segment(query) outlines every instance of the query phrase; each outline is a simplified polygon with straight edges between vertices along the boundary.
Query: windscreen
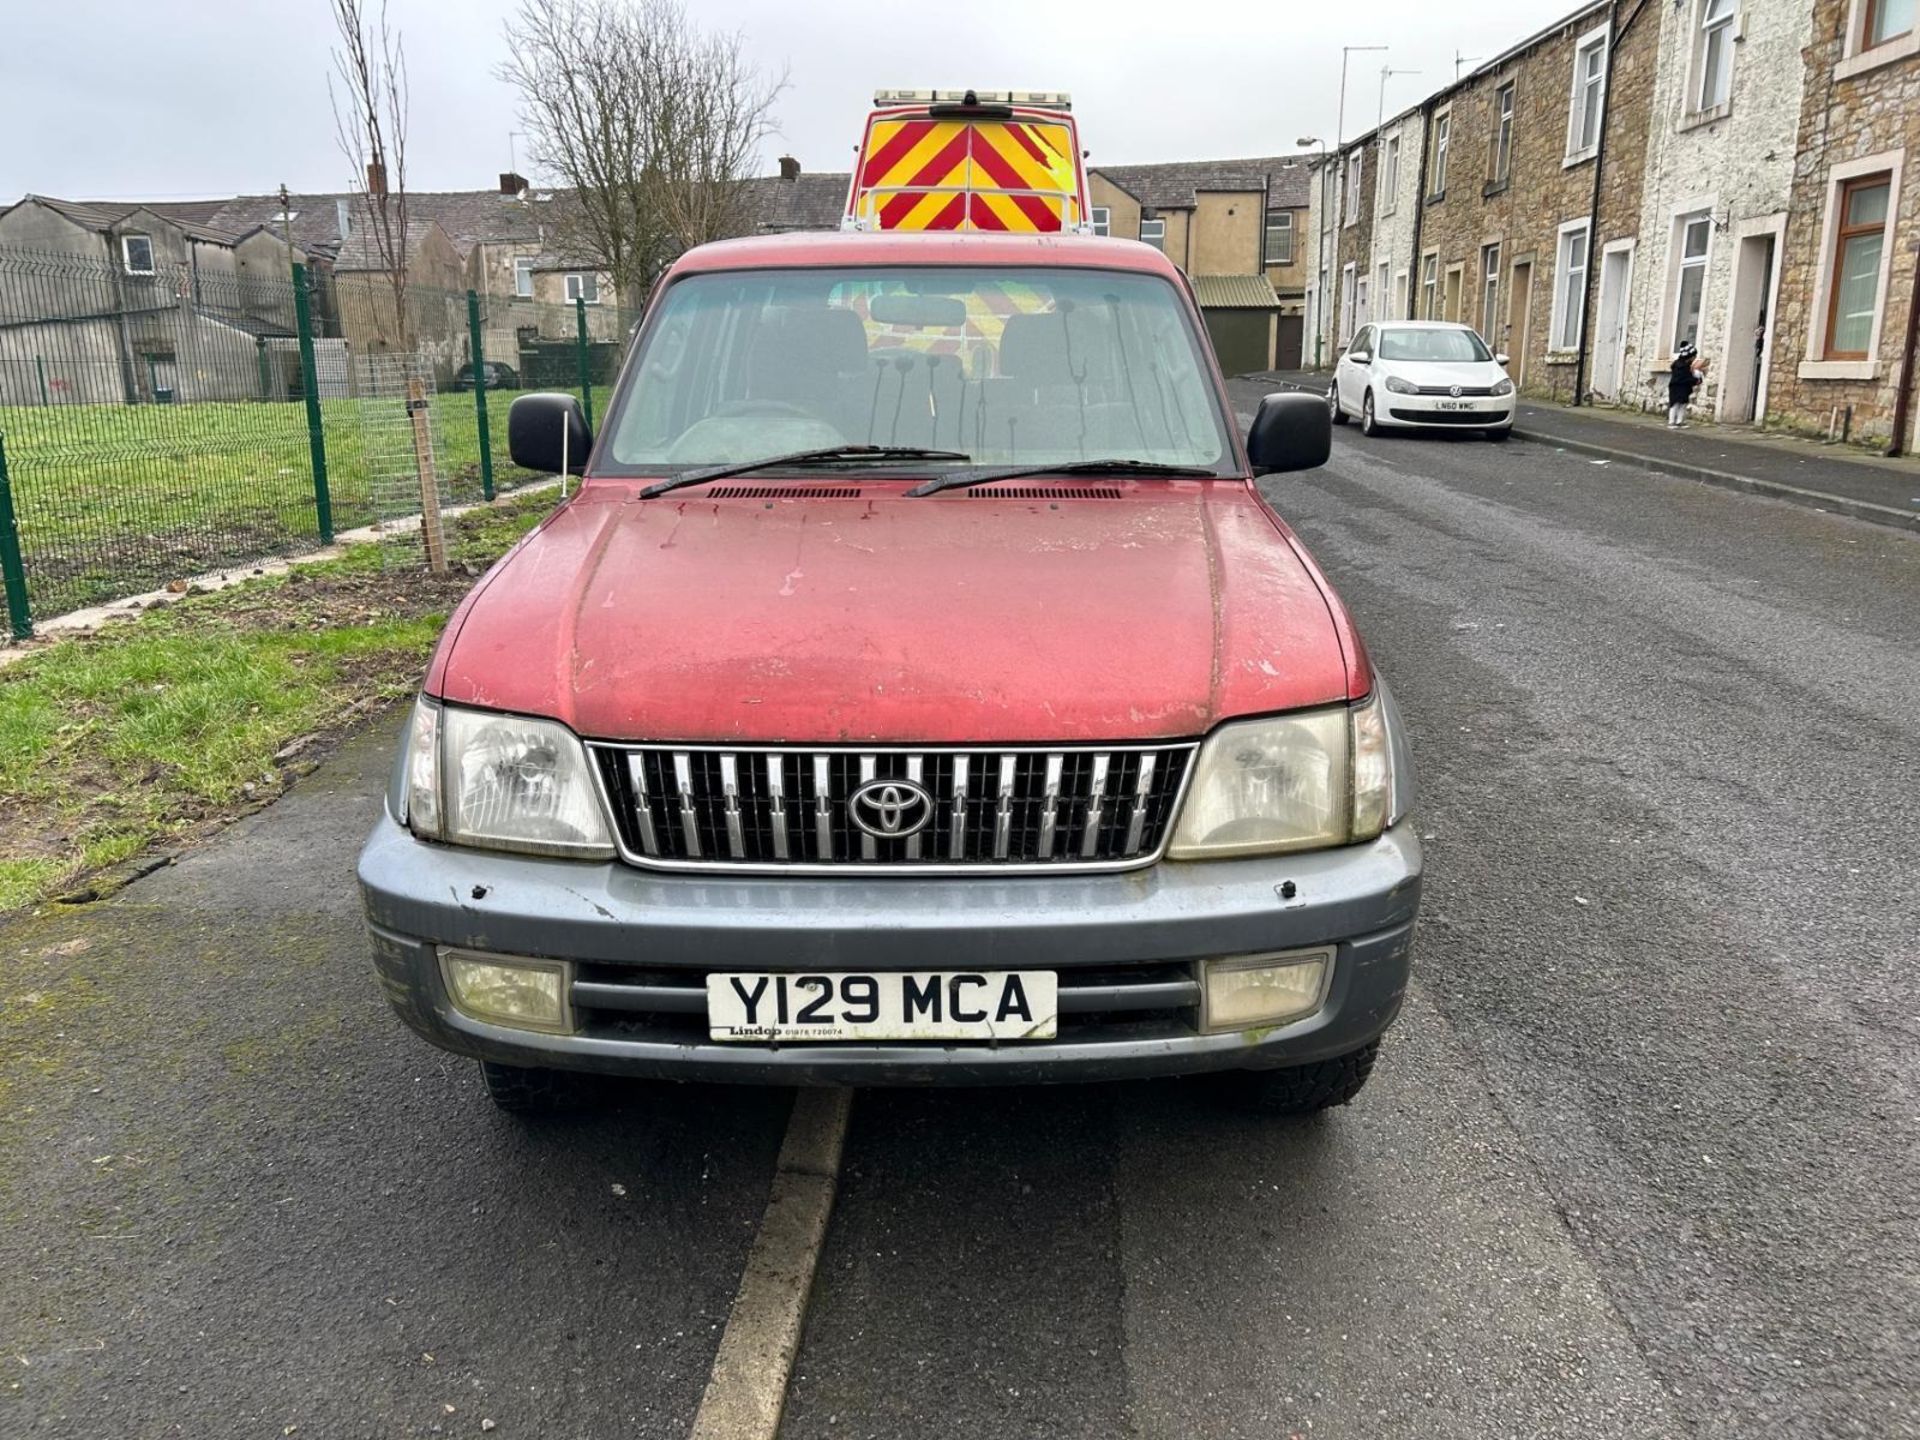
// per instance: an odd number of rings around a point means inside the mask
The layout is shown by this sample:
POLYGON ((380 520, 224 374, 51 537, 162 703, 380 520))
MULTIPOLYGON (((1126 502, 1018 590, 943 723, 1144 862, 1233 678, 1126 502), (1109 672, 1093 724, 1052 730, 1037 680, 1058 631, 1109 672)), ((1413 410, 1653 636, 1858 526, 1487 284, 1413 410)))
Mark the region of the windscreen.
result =
POLYGON ((1486 362, 1492 358, 1491 353, 1476 332, 1464 329, 1381 329, 1377 352, 1382 359, 1410 362, 1453 363, 1486 362))
POLYGON ((961 452, 973 463, 1024 465, 1121 458, 1232 471, 1231 445, 1203 351, 1178 290, 1164 277, 1093 269, 871 268, 702 273, 672 284, 650 319, 609 423, 610 443, 600 454, 610 473, 661 473, 840 445, 916 446, 961 452))

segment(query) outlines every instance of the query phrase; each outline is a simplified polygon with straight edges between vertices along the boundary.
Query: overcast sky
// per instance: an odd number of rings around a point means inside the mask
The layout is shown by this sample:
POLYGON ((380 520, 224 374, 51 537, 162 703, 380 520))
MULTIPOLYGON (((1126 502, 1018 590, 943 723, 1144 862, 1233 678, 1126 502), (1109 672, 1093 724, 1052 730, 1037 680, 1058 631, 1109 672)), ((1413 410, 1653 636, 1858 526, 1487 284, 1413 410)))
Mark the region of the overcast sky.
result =
MULTIPOLYGON (((1351 5, 1293 0, 1153 0, 894 0, 691 0, 690 9, 706 26, 740 31, 759 60, 791 78, 776 112, 781 134, 764 159, 790 149, 809 170, 845 170, 875 86, 1069 89, 1095 165, 1288 152, 1299 135, 1332 135, 1344 45, 1392 43, 1390 52, 1352 55, 1345 111, 1349 136, 1372 125, 1381 97, 1381 64, 1415 72, 1386 80, 1388 114, 1453 79, 1455 56, 1489 57, 1576 7, 1572 0, 1377 0, 1351 5)), ((283 181, 296 190, 344 189, 349 177, 335 144, 326 88, 331 27, 326 0, 47 0, 9 5, 0 66, 0 204, 29 191, 71 198, 183 198, 270 191, 283 181)), ((389 0, 393 21, 404 33, 413 84, 409 181, 415 189, 489 188, 508 164, 515 96, 492 75, 502 51, 501 21, 518 0, 389 0)))

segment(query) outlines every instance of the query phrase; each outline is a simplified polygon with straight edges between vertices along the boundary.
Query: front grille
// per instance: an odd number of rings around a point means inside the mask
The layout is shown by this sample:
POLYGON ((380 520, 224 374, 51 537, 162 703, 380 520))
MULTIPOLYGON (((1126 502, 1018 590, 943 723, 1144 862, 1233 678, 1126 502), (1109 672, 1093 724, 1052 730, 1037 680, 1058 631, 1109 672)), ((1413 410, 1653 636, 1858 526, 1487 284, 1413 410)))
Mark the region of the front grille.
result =
POLYGON ((594 759, 616 818, 622 853, 632 863, 663 868, 1068 870, 1128 868, 1155 859, 1167 839, 1195 747, 1185 743, 1172 745, 998 749, 729 750, 697 747, 593 745, 594 759), (880 782, 860 806, 856 822, 855 797, 872 782, 880 782), (924 820, 912 834, 883 833, 924 820))
POLYGON ((1456 390, 1452 385, 1424 385, 1417 387, 1416 393, 1421 396, 1463 398, 1480 398, 1491 397, 1494 393, 1491 386, 1461 386, 1456 390))

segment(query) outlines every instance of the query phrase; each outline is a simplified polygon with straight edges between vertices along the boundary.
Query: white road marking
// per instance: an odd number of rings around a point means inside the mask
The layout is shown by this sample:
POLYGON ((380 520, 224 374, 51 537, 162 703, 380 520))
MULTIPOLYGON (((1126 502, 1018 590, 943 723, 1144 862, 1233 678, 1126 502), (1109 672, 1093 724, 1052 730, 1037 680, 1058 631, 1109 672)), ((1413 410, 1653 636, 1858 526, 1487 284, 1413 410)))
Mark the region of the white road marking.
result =
POLYGON ((832 1208, 849 1117, 851 1093, 843 1089, 803 1089, 798 1091, 773 1179, 767 1207, 749 1255, 689 1440, 775 1440, 812 1284, 832 1208))

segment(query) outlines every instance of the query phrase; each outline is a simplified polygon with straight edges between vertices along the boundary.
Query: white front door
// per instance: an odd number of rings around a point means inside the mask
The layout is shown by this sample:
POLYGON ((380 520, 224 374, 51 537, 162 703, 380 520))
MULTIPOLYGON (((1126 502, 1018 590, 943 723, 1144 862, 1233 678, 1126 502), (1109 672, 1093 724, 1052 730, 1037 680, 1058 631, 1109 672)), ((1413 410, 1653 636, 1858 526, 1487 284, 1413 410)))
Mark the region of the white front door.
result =
POLYGON ((1622 375, 1628 301, 1631 279, 1632 251, 1624 248, 1603 253, 1597 318, 1592 389, 1595 394, 1607 399, 1618 399, 1622 375))

